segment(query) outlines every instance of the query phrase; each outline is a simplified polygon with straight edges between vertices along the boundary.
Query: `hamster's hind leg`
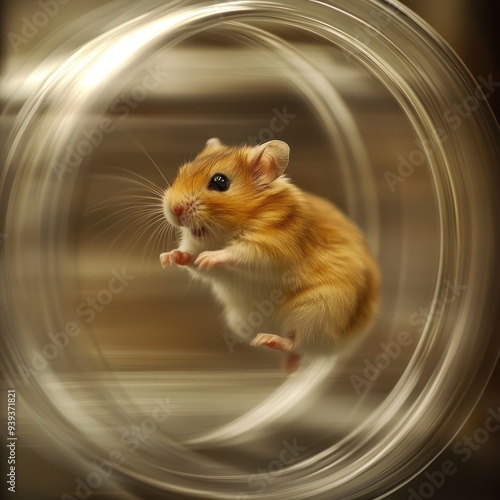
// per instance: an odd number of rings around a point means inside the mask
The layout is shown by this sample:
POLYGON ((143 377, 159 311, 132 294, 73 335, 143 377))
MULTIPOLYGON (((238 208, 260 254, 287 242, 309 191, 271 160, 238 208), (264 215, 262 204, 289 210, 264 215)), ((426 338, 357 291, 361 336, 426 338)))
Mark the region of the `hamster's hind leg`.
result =
POLYGON ((300 354, 294 353, 288 353, 284 359, 282 364, 283 370, 286 374, 290 374, 294 372, 298 367, 300 364, 302 357, 300 354))

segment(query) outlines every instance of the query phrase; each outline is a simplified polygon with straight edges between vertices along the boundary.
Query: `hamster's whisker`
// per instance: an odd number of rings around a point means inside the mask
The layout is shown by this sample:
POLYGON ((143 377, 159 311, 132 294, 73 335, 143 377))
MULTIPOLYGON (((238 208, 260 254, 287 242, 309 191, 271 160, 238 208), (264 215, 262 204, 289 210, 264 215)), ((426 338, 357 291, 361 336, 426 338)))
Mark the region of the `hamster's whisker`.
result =
MULTIPOLYGON (((114 240, 111 245, 112 246, 117 240, 121 235, 128 231, 136 225, 140 225, 142 228, 143 223, 151 220, 152 216, 149 212, 145 214, 129 214, 121 218, 109 226, 107 226, 99 233, 96 236, 92 241, 93 243, 97 241, 102 238, 102 236, 110 231, 115 227, 124 222, 130 220, 130 225, 124 228, 114 240)), ((160 216, 160 214, 157 215, 160 216)))
MULTIPOLYGON (((147 221, 151 219, 152 215, 149 213, 137 213, 135 210, 134 212, 122 214, 120 218, 110 225, 106 225, 104 229, 98 234, 95 240, 99 239, 103 235, 110 231, 116 226, 126 221, 130 221, 132 222, 144 220, 147 221)), ((88 229, 93 229, 98 227, 104 223, 108 219, 115 216, 117 214, 111 214, 91 225, 88 229)))
POLYGON ((160 226, 156 232, 157 236, 153 242, 152 248, 150 256, 150 261, 152 260, 151 259, 154 255, 156 247, 160 249, 160 254, 162 250, 163 252, 165 237, 164 239, 165 234, 169 229, 168 230, 169 223, 165 220, 163 220, 163 222, 160 226))
POLYGON ((140 182, 135 179, 127 179, 123 177, 116 177, 116 176, 112 179, 105 179, 101 182, 112 182, 117 183, 117 179, 126 186, 121 188, 119 192, 117 192, 117 195, 111 198, 117 198, 119 197, 118 193, 124 198, 128 196, 145 196, 159 200, 163 199, 163 192, 161 196, 160 194, 149 191, 149 186, 145 186, 140 182))
POLYGON ((161 244, 162 248, 166 248, 167 243, 171 242, 176 236, 175 232, 175 228, 166 220, 165 230, 163 234, 163 238, 161 244))
MULTIPOLYGON (((146 179, 130 179, 126 177, 123 177, 122 180, 132 185, 139 186, 144 189, 161 197, 164 195, 165 191, 161 188, 155 184, 151 182, 146 182, 145 183, 146 179)), ((143 177, 138 174, 135 174, 139 177, 143 177)))
MULTIPOLYGON (((140 237, 144 234, 144 223, 140 220, 135 220, 131 222, 132 223, 120 231, 120 232, 111 243, 108 248, 108 252, 116 243, 122 236, 126 231, 129 235, 129 242, 125 245, 121 247, 122 251, 130 249, 127 253, 127 257, 130 255, 133 249, 138 242, 140 237)), ((146 222, 151 222, 150 217, 146 222)))
MULTIPOLYGON (((138 208, 135 206, 126 206, 115 211, 101 218, 96 222, 94 224, 90 225, 88 229, 92 229, 101 224, 107 220, 121 214, 127 214, 129 211, 132 218, 134 214, 141 215, 148 215, 162 214, 162 211, 155 208, 148 207, 144 207, 138 208)), ((119 223, 124 218, 121 218, 116 222, 119 223)))
POLYGON ((151 247, 151 251, 149 253, 149 257, 148 266, 151 261, 151 256, 155 249, 158 242, 158 237, 165 223, 164 219, 158 219, 155 223, 150 226, 152 233, 149 237, 144 246, 143 256, 141 262, 141 269, 143 264, 143 263, 147 253, 148 253, 148 248, 151 247))
POLYGON ((157 164, 153 159, 150 154, 144 147, 137 139, 136 137, 132 136, 133 141, 134 141, 141 151, 157 170, 163 179, 165 181, 166 185, 170 187, 170 185, 168 181, 157 164))
MULTIPOLYGON (((162 252, 166 241, 173 239, 175 228, 165 219, 163 201, 165 194, 165 189, 141 174, 132 170, 116 165, 108 164, 104 166, 107 171, 94 174, 95 182, 106 183, 112 188, 106 191, 116 194, 106 199, 102 199, 86 207, 84 215, 89 218, 85 229, 93 233, 90 243, 108 241, 105 252, 111 252, 120 240, 120 252, 130 256, 140 241, 142 247, 141 268, 147 259, 151 262, 151 256, 161 242, 162 252), (118 192, 114 190, 118 185, 118 192), (145 237, 147 241, 143 244, 145 237)), ((169 185, 166 177, 149 153, 136 141, 142 152, 156 169, 165 183, 169 185)))
POLYGON ((111 213, 107 215, 102 217, 88 228, 91 229, 105 222, 109 219, 117 216, 118 214, 119 218, 110 226, 107 228, 111 228, 115 225, 126 220, 136 220, 149 219, 154 216, 159 215, 163 215, 163 211, 157 208, 145 207, 130 206, 126 206, 115 210, 111 213))
POLYGON ((135 202, 133 201, 129 202, 123 201, 118 203, 112 204, 108 204, 92 209, 92 212, 102 210, 113 210, 116 214, 116 210, 122 207, 140 210, 148 209, 152 211, 162 213, 163 209, 162 205, 158 203, 147 202, 135 202))
POLYGON ((116 196, 112 198, 95 203, 83 212, 86 215, 102 210, 116 206, 120 206, 124 205, 131 206, 140 206, 144 205, 151 206, 158 206, 161 210, 163 207, 161 201, 151 196, 141 195, 125 195, 121 196, 116 196), (148 202, 147 204, 142 202, 148 202))
POLYGON ((139 185, 141 188, 154 189, 161 191, 161 188, 154 183, 149 179, 141 175, 136 172, 126 168, 108 164, 104 166, 115 170, 119 170, 120 174, 112 173, 98 173, 93 176, 98 180, 102 182, 125 182, 132 184, 139 185), (127 174, 128 175, 124 175, 123 172, 127 174))
POLYGON ((133 234, 133 238, 131 238, 131 242, 123 247, 125 251, 125 249, 130 248, 130 253, 134 249, 138 242, 142 240, 143 236, 157 223, 163 219, 159 217, 154 220, 152 220, 146 225, 140 228, 133 234))
POLYGON ((126 168, 114 165, 105 165, 106 167, 118 170, 134 177, 135 178, 131 178, 126 176, 115 176, 124 182, 128 182, 132 184, 138 185, 162 197, 163 197, 165 190, 161 188, 149 179, 141 175, 136 172, 126 168))
POLYGON ((164 195, 164 191, 163 191, 157 186, 151 186, 137 179, 130 179, 123 177, 121 181, 140 188, 148 192, 161 199, 164 195))
MULTIPOLYGON (((149 200, 153 200, 161 204, 162 197, 159 196, 159 195, 148 192, 144 192, 141 190, 138 194, 136 188, 130 188, 126 190, 124 189, 120 191, 124 194, 111 197, 109 200, 115 200, 113 199, 119 200, 136 199, 143 200, 141 199, 149 200)), ((107 201, 106 199, 102 201, 107 201)))

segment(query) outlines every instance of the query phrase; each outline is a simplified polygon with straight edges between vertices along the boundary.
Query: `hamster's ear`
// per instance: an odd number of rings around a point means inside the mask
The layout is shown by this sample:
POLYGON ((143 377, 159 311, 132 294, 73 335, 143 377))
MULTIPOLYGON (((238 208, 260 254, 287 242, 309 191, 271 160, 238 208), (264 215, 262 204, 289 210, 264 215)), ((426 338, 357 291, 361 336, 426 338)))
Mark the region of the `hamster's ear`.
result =
POLYGON ((222 144, 219 138, 211 138, 207 140, 204 150, 213 149, 220 147, 222 144))
POLYGON ((254 176, 261 182, 267 184, 272 182, 283 174, 288 164, 290 148, 284 141, 274 140, 254 147, 251 152, 249 158, 254 176))

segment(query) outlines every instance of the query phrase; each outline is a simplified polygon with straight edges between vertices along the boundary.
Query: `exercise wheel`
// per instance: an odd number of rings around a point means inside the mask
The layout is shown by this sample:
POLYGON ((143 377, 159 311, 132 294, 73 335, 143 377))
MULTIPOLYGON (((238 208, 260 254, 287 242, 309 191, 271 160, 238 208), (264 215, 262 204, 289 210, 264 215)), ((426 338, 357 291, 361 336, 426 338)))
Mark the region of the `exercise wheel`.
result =
POLYGON ((131 6, 120 1, 100 8, 39 45, 45 60, 30 70, 10 92, 3 119, 7 132, 2 151, 1 203, 2 301, 2 362, 9 388, 15 390, 27 416, 24 428, 35 429, 60 455, 76 479, 62 495, 109 495, 113 498, 322 499, 380 498, 405 485, 445 449, 474 407, 499 355, 499 339, 490 322, 498 287, 493 274, 498 224, 493 215, 500 132, 487 100, 496 87, 486 75, 477 82, 442 39, 406 7, 393 0, 303 0, 147 1, 131 6), (252 350, 245 342, 229 338, 207 290, 189 285, 181 273, 164 274, 156 259, 162 246, 170 243, 159 219, 149 219, 150 190, 163 190, 178 166, 214 135, 232 144, 284 139, 291 145, 290 175, 298 185, 333 200, 362 227, 380 264, 383 282, 381 311, 370 331, 338 358, 316 360, 287 379, 273 355, 252 350))

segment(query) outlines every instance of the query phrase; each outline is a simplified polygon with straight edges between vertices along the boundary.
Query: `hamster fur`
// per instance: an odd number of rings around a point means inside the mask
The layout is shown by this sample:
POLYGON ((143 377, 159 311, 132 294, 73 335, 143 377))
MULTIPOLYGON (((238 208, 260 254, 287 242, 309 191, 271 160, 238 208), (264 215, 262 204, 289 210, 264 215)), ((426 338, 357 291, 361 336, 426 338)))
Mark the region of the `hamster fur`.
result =
POLYGON ((260 321, 251 345, 271 347, 286 352, 285 369, 293 372, 302 356, 317 356, 334 354, 352 337, 369 323, 376 311, 379 297, 379 271, 361 233, 353 223, 328 201, 303 191, 294 185, 283 174, 289 160, 289 147, 285 142, 275 140, 255 147, 227 147, 215 138, 207 141, 205 148, 193 161, 182 166, 171 186, 166 189, 163 201, 165 217, 180 231, 180 243, 178 249, 160 255, 160 261, 164 268, 174 264, 185 267, 193 277, 208 283, 223 306, 227 323, 236 335, 241 335, 241 325, 248 327, 259 304, 266 304, 267 310, 259 315, 260 321))

